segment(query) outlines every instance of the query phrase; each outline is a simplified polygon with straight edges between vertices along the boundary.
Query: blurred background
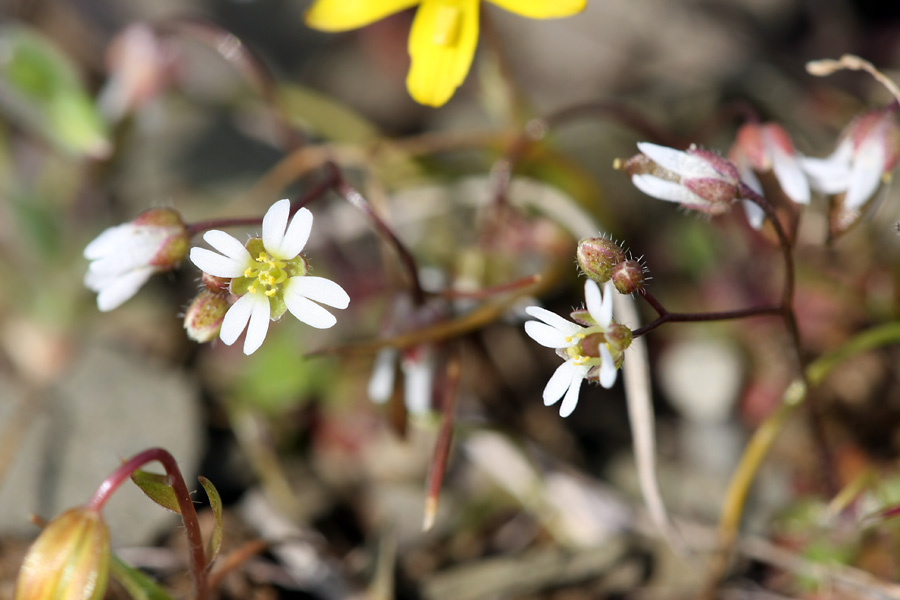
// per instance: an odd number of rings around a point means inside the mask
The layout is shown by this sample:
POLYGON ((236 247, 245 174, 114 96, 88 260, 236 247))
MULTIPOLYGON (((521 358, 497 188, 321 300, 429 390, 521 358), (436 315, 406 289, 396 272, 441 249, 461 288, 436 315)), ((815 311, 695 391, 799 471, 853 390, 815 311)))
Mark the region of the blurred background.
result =
MULTIPOLYGON (((16 571, 37 529, 27 519, 32 512, 47 518, 84 501, 118 462, 147 447, 163 446, 176 456, 191 486, 201 474, 215 482, 225 502, 225 554, 261 537, 273 543, 232 570, 218 589, 221 598, 694 598, 704 586, 704 558, 678 558, 649 523, 639 491, 624 391, 585 385, 576 413, 566 420, 541 403, 541 390, 560 360, 524 336, 522 306, 538 302, 563 315, 583 302, 583 284, 572 264, 576 240, 597 225, 644 259, 654 295, 673 311, 714 311, 774 302, 783 268, 771 232, 751 230, 740 211, 710 220, 643 196, 613 164, 646 140, 684 148, 691 142, 726 154, 747 114, 782 123, 803 155, 825 157, 852 116, 891 99, 869 76, 844 72, 822 80, 805 73, 806 61, 857 53, 898 80, 900 3, 829 0, 589 0, 583 15, 552 21, 526 19, 484 2, 478 51, 468 79, 446 106, 436 110, 416 104, 405 91, 410 10, 355 31, 331 35, 306 28, 302 0, 0 0, 0 598, 12 598, 16 571), (200 286, 193 264, 153 278, 133 299, 111 313, 101 313, 84 284, 84 246, 103 231, 150 208, 173 207, 189 222, 262 215, 277 198, 298 197, 323 180, 328 160, 371 202, 413 254, 426 291, 491 289, 541 272, 545 282, 528 293, 472 299, 434 294, 422 310, 409 309, 406 272, 365 216, 332 192, 311 204, 316 223, 306 253, 316 274, 338 281, 354 299, 333 330, 316 331, 289 318, 272 325, 262 350, 249 357, 218 342, 201 346, 185 338, 181 316, 200 286), (434 412, 406 416, 399 386, 387 404, 373 404, 366 393, 377 348, 354 352, 340 349, 483 311, 497 299, 506 305, 434 346, 434 412), (425 483, 449 396, 456 404, 455 434, 433 529, 422 532, 425 483), (497 214, 495 190, 511 168, 507 207, 497 214), (553 125, 516 151, 530 122, 553 125), (460 366, 459 382, 446 373, 449 365, 460 366)), ((647 335, 654 388, 658 473, 665 501, 691 547, 711 549, 726 488, 749 435, 776 407, 798 367, 777 318, 698 325, 674 324, 647 335)), ((745 514, 746 529, 772 552, 741 553, 718 597, 831 597, 821 579, 792 571, 772 557, 784 549, 813 564, 846 564, 894 581, 900 566, 896 528, 865 529, 855 521, 820 522, 828 487, 802 416, 788 423, 758 478, 745 514)), ((827 202, 815 198, 797 231, 798 311, 805 349, 813 357, 835 349, 864 327, 898 318, 897 196, 893 189, 870 219, 827 245, 827 202)), ((834 372, 817 393, 834 453, 832 477, 842 486, 877 472, 880 506, 900 503, 898 350, 892 347, 856 357, 834 372)), ((184 596, 189 588, 180 524, 133 489, 122 489, 107 508, 115 550, 184 596)), ((127 597, 112 583, 109 598, 127 597)))

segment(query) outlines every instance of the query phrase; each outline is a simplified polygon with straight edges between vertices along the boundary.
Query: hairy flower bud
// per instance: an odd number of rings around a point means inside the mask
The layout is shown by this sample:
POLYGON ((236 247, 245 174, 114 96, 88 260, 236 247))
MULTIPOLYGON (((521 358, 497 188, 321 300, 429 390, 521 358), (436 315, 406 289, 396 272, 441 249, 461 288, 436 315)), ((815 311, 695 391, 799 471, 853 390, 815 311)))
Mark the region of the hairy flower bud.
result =
POLYGON ((611 275, 612 282, 619 293, 624 294, 631 294, 642 289, 645 280, 644 273, 644 267, 637 261, 632 259, 619 263, 613 267, 611 275))
POLYGON ((576 259, 581 270, 590 278, 599 283, 604 283, 611 278, 613 267, 625 260, 626 255, 623 249, 611 240, 601 237, 584 239, 579 241, 576 252, 576 259))
POLYGON ((218 293, 205 289, 192 301, 185 314, 184 327, 189 338, 199 343, 209 342, 219 336, 222 323, 226 313, 231 306, 227 293, 218 293))
POLYGON ((99 511, 85 507, 77 507, 66 511, 48 524, 28 551, 18 576, 15 600, 98 600, 103 598, 108 580, 110 556, 109 530, 99 511))

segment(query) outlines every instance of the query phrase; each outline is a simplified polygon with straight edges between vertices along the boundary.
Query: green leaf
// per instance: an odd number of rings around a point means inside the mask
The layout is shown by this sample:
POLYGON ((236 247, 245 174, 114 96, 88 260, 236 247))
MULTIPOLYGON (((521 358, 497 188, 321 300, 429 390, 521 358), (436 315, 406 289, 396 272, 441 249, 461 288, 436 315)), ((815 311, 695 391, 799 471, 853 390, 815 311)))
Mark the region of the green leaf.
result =
POLYGON ((93 101, 81 82, 76 68, 68 58, 41 35, 21 26, 0 27, 0 108, 10 119, 35 132, 68 154, 101 158, 108 156, 111 150, 108 130, 93 101))
POLYGON ((216 559, 220 552, 223 538, 223 520, 222 516, 223 510, 221 499, 217 490, 210 480, 202 476, 198 478, 205 491, 209 499, 211 508, 214 514, 216 522, 215 528, 210 539, 210 547, 207 562, 207 566, 211 564, 216 559))
POLYGON ((113 553, 111 564, 111 576, 125 588, 129 596, 135 600, 172 600, 171 596, 150 577, 141 571, 125 563, 113 553))
POLYGON ((175 492, 172 487, 168 482, 168 477, 164 475, 148 472, 141 470, 136 470, 131 477, 132 481, 143 491, 146 496, 164 508, 176 513, 180 514, 180 509, 175 492))

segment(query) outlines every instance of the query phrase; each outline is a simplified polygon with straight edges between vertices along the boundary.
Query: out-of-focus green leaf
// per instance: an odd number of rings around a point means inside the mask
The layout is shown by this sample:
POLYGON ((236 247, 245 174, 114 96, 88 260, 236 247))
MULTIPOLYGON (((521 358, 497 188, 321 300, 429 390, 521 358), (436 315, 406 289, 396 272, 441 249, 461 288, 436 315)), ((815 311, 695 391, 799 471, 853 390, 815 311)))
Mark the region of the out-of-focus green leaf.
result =
POLYGON ((143 491, 146 496, 164 508, 174 512, 180 514, 180 509, 176 495, 171 485, 169 485, 167 476, 159 474, 147 472, 142 470, 136 470, 131 477, 132 481, 143 491))
POLYGON ((78 156, 101 158, 108 156, 111 149, 107 127, 79 78, 77 71, 68 58, 41 36, 21 26, 0 27, 0 109, 13 121, 41 135, 63 151, 78 156))
POLYGON ((296 329, 290 327, 272 327, 266 339, 266 343, 246 361, 244 369, 236 383, 236 397, 257 409, 272 415, 277 415, 296 407, 312 396, 319 394, 327 394, 334 384, 335 366, 329 361, 304 359, 303 352, 308 350, 297 345, 296 329))
POLYGON ((141 571, 125 563, 113 553, 111 564, 111 576, 124 587, 131 598, 135 600, 172 600, 172 597, 151 578, 141 571))
POLYGON ((209 499, 210 505, 215 517, 216 523, 210 539, 210 546, 207 561, 207 565, 211 564, 219 554, 222 545, 223 535, 223 509, 221 499, 217 490, 210 480, 201 476, 198 479, 206 492, 209 499))
POLYGON ((282 85, 279 90, 279 97, 284 109, 294 123, 324 139, 335 142, 346 142, 350 143, 367 141, 377 138, 380 134, 376 126, 359 114, 337 100, 304 87, 293 85, 282 85))

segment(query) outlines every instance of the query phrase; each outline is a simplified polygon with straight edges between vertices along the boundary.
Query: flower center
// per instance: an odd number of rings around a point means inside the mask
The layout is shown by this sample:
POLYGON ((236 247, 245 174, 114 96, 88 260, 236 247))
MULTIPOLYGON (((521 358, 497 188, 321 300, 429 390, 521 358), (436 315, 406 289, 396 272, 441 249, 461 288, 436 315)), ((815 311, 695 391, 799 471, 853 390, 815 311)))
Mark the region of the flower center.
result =
POLYGON ((566 358, 573 359, 574 364, 578 366, 595 366, 600 365, 602 361, 599 348, 601 344, 606 344, 607 342, 604 329, 599 326, 595 326, 586 328, 582 331, 567 337, 567 341, 578 340, 578 343, 565 349, 566 358))
POLYGON ((263 293, 270 298, 275 295, 279 285, 285 282, 289 278, 285 270, 286 262, 281 260, 276 259, 266 252, 260 252, 254 263, 245 270, 244 277, 254 280, 248 287, 248 293, 263 293))

